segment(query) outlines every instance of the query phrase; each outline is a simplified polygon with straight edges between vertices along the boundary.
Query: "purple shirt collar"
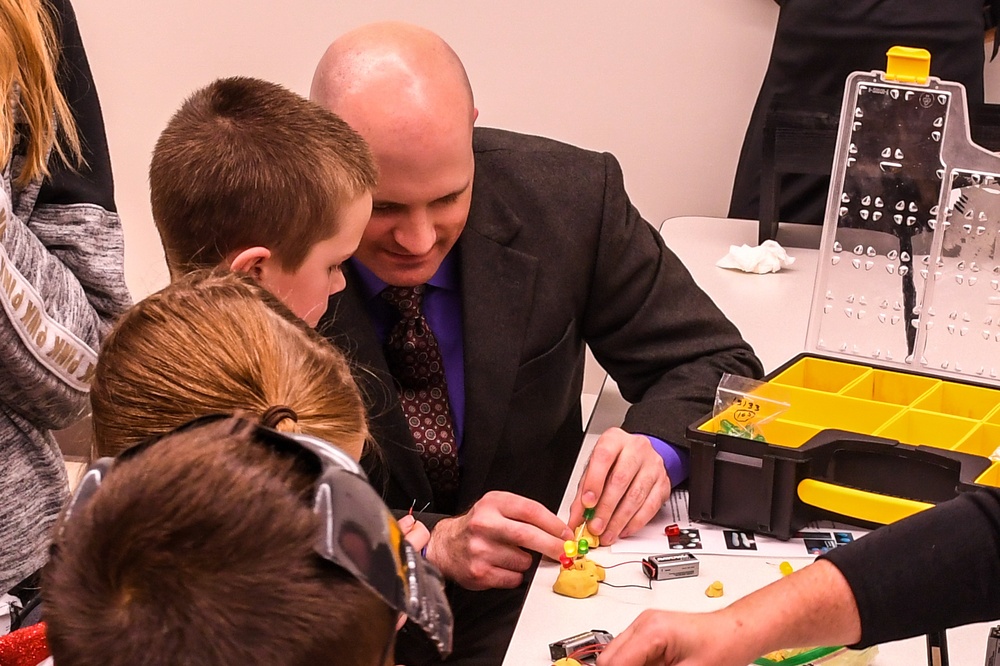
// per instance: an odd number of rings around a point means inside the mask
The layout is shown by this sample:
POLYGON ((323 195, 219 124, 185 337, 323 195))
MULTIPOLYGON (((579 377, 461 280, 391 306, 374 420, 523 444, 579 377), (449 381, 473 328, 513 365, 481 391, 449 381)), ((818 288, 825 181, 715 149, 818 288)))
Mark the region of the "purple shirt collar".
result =
MULTIPOLYGON (((456 292, 459 290, 458 269, 457 262, 454 251, 450 251, 446 256, 437 270, 427 283, 432 286, 456 292)), ((389 285, 380 278, 359 260, 354 257, 348 260, 355 269, 360 282, 360 287, 366 300, 374 299, 389 285)))

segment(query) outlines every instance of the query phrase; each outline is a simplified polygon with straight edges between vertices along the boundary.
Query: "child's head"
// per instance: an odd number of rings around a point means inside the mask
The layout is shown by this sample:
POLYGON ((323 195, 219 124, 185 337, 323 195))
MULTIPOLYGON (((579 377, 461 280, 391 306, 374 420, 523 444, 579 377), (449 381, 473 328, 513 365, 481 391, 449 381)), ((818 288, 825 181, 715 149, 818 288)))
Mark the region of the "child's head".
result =
POLYGON ((312 326, 325 311, 327 297, 345 286, 339 265, 355 251, 371 213, 371 193, 376 183, 376 167, 365 141, 335 114, 276 84, 252 78, 238 77, 217 80, 192 94, 170 120, 155 146, 150 168, 151 206, 173 278, 191 270, 224 264, 252 275, 312 326))
POLYGON ((368 436, 365 407, 345 357, 250 278, 220 269, 196 271, 182 277, 164 289, 139 302, 121 318, 102 346, 91 387, 92 418, 97 456, 113 456, 149 436, 160 435, 196 417, 213 413, 231 413, 238 410, 263 418, 279 430, 303 432, 336 444, 358 459, 368 436))
POLYGON ((52 556, 42 578, 49 645, 57 665, 241 664, 383 666, 389 662, 398 612, 432 619, 429 634, 450 643, 450 617, 440 579, 420 561, 401 539, 391 515, 364 478, 342 463, 343 453, 295 442, 242 419, 224 418, 187 427, 125 453, 119 460, 101 459, 86 473, 54 536, 52 556), (409 591, 422 600, 419 606, 405 604, 409 591))

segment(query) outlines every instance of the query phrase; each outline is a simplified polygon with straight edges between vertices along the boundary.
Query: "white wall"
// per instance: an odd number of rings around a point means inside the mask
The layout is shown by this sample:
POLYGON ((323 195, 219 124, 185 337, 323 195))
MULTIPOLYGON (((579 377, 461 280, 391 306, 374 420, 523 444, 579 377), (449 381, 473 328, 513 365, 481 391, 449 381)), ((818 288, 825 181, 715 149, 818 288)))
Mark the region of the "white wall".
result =
MULTIPOLYGON (((168 282, 159 242, 150 217, 146 173, 155 138, 186 94, 218 77, 241 74, 273 80, 307 95, 315 62, 336 35, 366 22, 388 18, 410 21, 435 30, 451 43, 466 64, 480 110, 479 123, 549 136, 590 148, 613 152, 621 161, 630 195, 649 221, 686 214, 725 215, 743 134, 766 65, 778 9, 773 0, 507 0, 503 2, 422 0, 74 0, 103 107, 126 243, 126 278, 134 296, 138 299, 168 282)), ((1000 101, 1000 62, 986 70, 987 101, 1000 101)))
POLYGON ((330 41, 345 30, 373 20, 393 18, 414 22, 440 32, 463 58, 473 83, 482 124, 545 135, 618 155, 631 196, 649 221, 682 214, 724 215, 742 136, 767 60, 777 12, 774 0, 640 0, 620 3, 603 0, 507 0, 502 2, 406 0, 75 0, 75 6, 103 106, 116 182, 117 201, 125 227, 127 281, 137 299, 168 282, 148 203, 147 170, 150 153, 160 130, 187 94, 217 77, 240 74, 270 79, 307 95, 314 65, 330 41))
MULTIPOLYGON (((153 144, 166 121, 188 93, 218 77, 238 74, 265 77, 307 95, 314 64, 332 39, 349 28, 374 20, 393 18, 419 23, 442 34, 463 58, 473 83, 482 124, 544 135, 616 154, 622 163, 631 197, 651 222, 682 214, 725 215, 743 133, 766 65, 778 9, 773 0, 517 0, 503 2, 418 0, 78 0, 75 5, 104 110, 120 209, 126 233, 126 278, 137 299, 168 282, 148 204, 147 167, 153 144)), ((1000 100, 1000 62, 987 67, 987 100, 1000 100)))

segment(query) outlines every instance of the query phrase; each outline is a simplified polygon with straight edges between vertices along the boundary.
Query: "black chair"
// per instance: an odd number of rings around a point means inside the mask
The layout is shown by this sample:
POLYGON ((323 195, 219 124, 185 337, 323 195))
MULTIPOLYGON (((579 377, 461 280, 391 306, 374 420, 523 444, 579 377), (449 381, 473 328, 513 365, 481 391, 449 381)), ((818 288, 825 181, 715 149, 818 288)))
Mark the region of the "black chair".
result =
MULTIPOLYGON (((775 238, 778 228, 782 175, 787 174, 810 174, 827 177, 831 174, 839 123, 841 100, 837 98, 775 96, 768 110, 764 124, 758 238, 758 243, 775 238)), ((969 111, 971 136, 974 142, 991 151, 1000 151, 1000 105, 984 104, 971 107, 969 111)))
POLYGON ((760 184, 758 244, 777 235, 782 174, 809 174, 827 176, 831 174, 838 130, 841 102, 840 98, 774 96, 768 110, 763 130, 762 166, 760 184))

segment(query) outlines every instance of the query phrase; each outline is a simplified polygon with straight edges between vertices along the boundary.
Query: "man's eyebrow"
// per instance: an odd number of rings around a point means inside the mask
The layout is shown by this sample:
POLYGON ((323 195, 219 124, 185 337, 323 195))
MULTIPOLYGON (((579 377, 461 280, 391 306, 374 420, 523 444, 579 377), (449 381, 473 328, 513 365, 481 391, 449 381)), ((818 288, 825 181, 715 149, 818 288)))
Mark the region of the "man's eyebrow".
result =
POLYGON ((471 180, 455 190, 436 199, 435 201, 442 201, 456 198, 465 192, 470 188, 471 184, 471 180))
MULTIPOLYGON (((468 190, 471 185, 471 181, 453 191, 434 199, 431 203, 446 201, 454 199, 458 197, 468 190)), ((388 199, 373 199, 373 207, 405 207, 407 204, 388 199)))

